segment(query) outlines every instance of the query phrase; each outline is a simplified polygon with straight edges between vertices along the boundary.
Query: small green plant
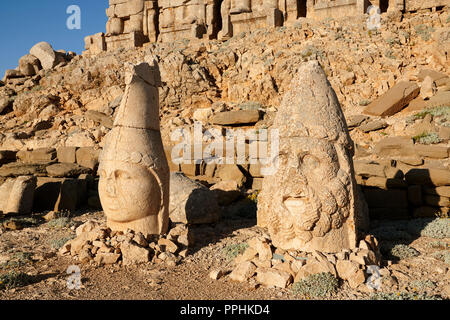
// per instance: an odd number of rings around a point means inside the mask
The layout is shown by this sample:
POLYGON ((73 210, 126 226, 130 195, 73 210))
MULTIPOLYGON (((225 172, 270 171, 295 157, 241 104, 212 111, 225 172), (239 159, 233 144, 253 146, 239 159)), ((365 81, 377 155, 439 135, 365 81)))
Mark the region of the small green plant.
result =
POLYGON ((422 24, 415 27, 416 34, 420 36, 424 41, 427 41, 431 39, 431 32, 432 34, 435 30, 433 27, 425 25, 426 24, 422 24))
POLYGON ((50 245, 53 249, 57 249, 57 250, 61 248, 64 244, 73 239, 74 239, 75 236, 73 235, 69 236, 68 236, 55 239, 50 240, 50 245))
POLYGON ((373 294, 370 297, 371 300, 441 300, 443 299, 437 296, 430 296, 426 294, 422 293, 413 293, 405 292, 389 293, 378 292, 373 294))
POLYGON ((61 218, 54 219, 48 222, 47 225, 52 228, 69 228, 74 225, 74 223, 70 218, 66 217, 59 217, 61 218))
POLYGON ((239 255, 243 253, 249 246, 247 243, 241 243, 239 244, 231 244, 227 246, 223 249, 224 254, 231 260, 235 258, 239 255))
POLYGON ((390 50, 386 50, 385 54, 385 58, 386 57, 390 59, 396 59, 396 56, 394 56, 393 51, 389 49, 390 50))
POLYGON ((418 256, 420 253, 415 249, 407 245, 403 244, 397 244, 392 247, 389 251, 390 256, 391 256, 398 259, 403 259, 418 256))
POLYGON ((419 228, 421 227, 420 231, 420 235, 423 236, 437 239, 441 239, 450 237, 450 219, 446 218, 435 218, 437 219, 427 220, 423 221, 420 225, 419 228))
POLYGON ((413 137, 414 142, 416 143, 429 145, 430 144, 436 144, 441 142, 442 140, 437 133, 433 132, 430 133, 424 132, 420 134, 413 137))
POLYGON ((442 251, 434 252, 433 257, 446 263, 450 265, 450 252, 446 250, 442 251))
POLYGON ((33 277, 27 274, 22 272, 11 271, 9 272, 4 274, 0 274, 0 290, 6 289, 10 289, 24 286, 30 284, 32 281, 33 277))
POLYGON ((415 291, 417 291, 421 292, 436 288, 436 284, 430 280, 426 279, 427 280, 417 280, 411 281, 408 285, 408 287, 415 291))
POLYGON ((297 282, 293 284, 292 290, 293 294, 310 298, 317 297, 327 297, 333 294, 337 291, 339 285, 338 283, 338 279, 330 273, 321 273, 310 275, 304 279, 297 282))
POLYGON ((11 259, 8 261, 1 264, 0 265, 0 269, 11 269, 23 266, 30 262, 33 254, 29 252, 14 252, 16 253, 12 254, 11 259))
POLYGON ((371 101, 367 99, 362 99, 364 100, 359 101, 359 105, 362 106, 366 106, 370 104, 371 102, 371 101))

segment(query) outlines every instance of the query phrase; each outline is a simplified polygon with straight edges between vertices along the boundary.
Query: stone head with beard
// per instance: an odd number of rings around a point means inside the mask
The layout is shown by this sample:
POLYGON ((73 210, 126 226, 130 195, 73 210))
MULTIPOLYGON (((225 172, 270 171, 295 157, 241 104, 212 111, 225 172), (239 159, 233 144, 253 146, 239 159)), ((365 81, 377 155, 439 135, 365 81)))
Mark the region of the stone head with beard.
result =
POLYGON ((280 248, 307 251, 337 252, 356 247, 358 211, 364 208, 357 194, 352 158, 353 154, 353 143, 349 135, 344 116, 335 93, 317 61, 312 61, 302 65, 291 83, 291 87, 284 97, 271 129, 279 129, 279 151, 273 160, 277 169, 273 175, 266 176, 258 200, 258 225, 268 229, 275 246, 280 248))

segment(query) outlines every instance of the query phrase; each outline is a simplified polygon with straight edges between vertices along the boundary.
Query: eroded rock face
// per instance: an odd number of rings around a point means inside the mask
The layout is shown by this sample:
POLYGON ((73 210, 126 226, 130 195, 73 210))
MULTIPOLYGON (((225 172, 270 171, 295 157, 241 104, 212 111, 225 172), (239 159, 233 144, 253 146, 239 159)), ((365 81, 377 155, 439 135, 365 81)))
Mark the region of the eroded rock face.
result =
POLYGON ((350 138, 344 117, 335 93, 317 61, 311 61, 300 67, 280 107, 272 129, 279 129, 279 146, 278 169, 273 175, 265 177, 258 201, 258 226, 268 227, 274 245, 283 249, 310 251, 336 252, 356 246, 357 228, 357 210, 360 206, 357 194, 352 158, 353 154, 353 143, 350 138))
POLYGON ((162 234, 167 231, 169 214, 169 169, 163 148, 160 134, 158 93, 159 73, 157 67, 143 63, 132 67, 126 79, 127 87, 112 130, 106 138, 105 148, 100 157, 99 176, 99 194, 102 205, 107 218, 107 224, 113 231, 124 231, 128 229, 145 234, 162 234))

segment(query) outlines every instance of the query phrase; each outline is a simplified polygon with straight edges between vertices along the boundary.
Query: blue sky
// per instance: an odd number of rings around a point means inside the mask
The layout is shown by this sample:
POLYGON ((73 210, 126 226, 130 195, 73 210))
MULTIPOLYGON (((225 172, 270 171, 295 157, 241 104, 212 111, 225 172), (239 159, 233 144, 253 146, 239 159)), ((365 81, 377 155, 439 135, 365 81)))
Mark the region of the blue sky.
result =
POLYGON ((93 34, 100 32, 105 32, 105 27, 107 19, 105 11, 108 6, 108 0, 2 0, 0 3, 0 43, 2 44, 0 48, 0 79, 2 78, 6 69, 13 69, 17 67, 19 58, 28 53, 31 47, 38 42, 45 41, 49 42, 55 50, 63 49, 67 51, 74 51, 79 55, 84 49, 84 37, 93 34), (67 19, 71 16, 65 12, 70 5, 78 5, 81 10, 81 30, 69 30, 66 25, 67 19))

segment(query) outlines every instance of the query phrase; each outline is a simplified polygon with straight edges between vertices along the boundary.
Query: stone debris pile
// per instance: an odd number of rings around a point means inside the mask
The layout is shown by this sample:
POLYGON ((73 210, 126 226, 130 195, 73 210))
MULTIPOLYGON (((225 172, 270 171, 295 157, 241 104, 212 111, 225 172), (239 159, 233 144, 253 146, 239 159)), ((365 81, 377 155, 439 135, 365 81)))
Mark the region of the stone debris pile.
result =
POLYGON ((367 235, 364 240, 360 240, 358 247, 352 250, 346 249, 336 253, 323 253, 318 251, 310 252, 305 252, 293 250, 282 250, 278 248, 274 248, 269 237, 260 236, 250 239, 246 250, 235 258, 234 262, 235 266, 231 273, 227 274, 226 270, 212 270, 210 274, 211 279, 217 280, 225 276, 232 281, 245 282, 253 282, 268 287, 286 288, 310 275, 322 273, 328 273, 347 282, 350 287, 362 289, 366 282, 370 273, 369 266, 381 266, 381 255, 376 238, 371 235, 367 235))
POLYGON ((174 266, 187 256, 189 247, 194 244, 194 240, 189 228, 184 225, 178 225, 171 229, 167 235, 143 235, 142 233, 129 230, 124 232, 118 231, 113 231, 100 223, 93 221, 88 221, 76 229, 77 237, 64 244, 59 250, 59 254, 63 256, 70 256, 75 257, 80 263, 99 265, 117 264, 122 265, 133 265, 143 263, 153 263, 157 264, 164 263, 168 266, 174 266))

